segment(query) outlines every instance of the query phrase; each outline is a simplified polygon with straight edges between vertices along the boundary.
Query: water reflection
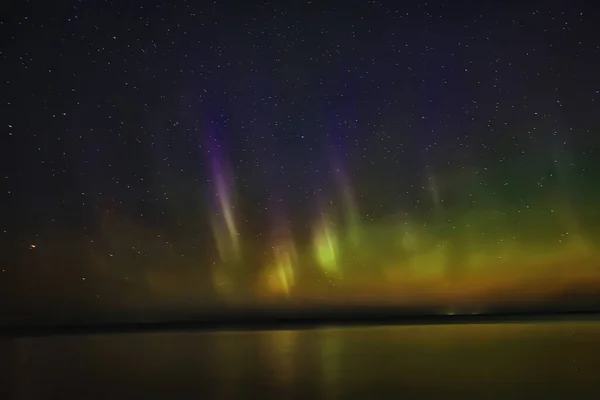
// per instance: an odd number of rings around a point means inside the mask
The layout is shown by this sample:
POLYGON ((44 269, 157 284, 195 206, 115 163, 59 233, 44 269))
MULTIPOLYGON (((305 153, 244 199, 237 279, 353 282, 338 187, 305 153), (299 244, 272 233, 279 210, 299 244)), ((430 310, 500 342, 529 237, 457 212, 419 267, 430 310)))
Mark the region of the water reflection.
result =
POLYGON ((183 397, 220 398, 248 398, 250 394, 265 398, 354 398, 393 397, 470 396, 495 398, 543 396, 549 398, 584 395, 600 390, 596 372, 600 369, 600 322, 565 323, 416 326, 374 328, 264 331, 260 332, 133 334, 77 337, 61 337, 0 340, 0 371, 12 386, 3 385, 1 397, 9 399, 44 398, 179 398, 183 397))
POLYGON ((323 330, 320 335, 321 339, 320 341, 321 359, 320 363, 322 368, 321 377, 326 395, 330 398, 335 398, 339 396, 342 382, 341 381, 341 372, 342 368, 341 361, 342 345, 341 336, 339 330, 323 330))
POLYGON ((295 351, 296 347, 296 340, 299 332, 291 330, 284 330, 280 331, 270 331, 255 333, 256 338, 259 343, 259 349, 257 363, 265 367, 268 376, 265 377, 271 380, 274 386, 281 387, 286 387, 295 383, 295 367, 297 355, 295 351))

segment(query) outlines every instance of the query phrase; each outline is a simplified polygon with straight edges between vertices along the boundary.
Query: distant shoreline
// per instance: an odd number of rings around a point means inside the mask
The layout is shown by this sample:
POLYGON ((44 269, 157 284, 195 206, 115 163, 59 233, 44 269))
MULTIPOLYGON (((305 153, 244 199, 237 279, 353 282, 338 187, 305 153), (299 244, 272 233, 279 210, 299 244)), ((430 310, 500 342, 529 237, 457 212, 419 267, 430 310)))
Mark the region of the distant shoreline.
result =
POLYGON ((0 338, 8 338, 77 335, 134 333, 149 333, 187 331, 205 332, 210 331, 286 330, 291 329, 311 329, 360 326, 423 325, 472 324, 557 322, 566 321, 600 321, 600 311, 550 312, 503 312, 480 314, 413 314, 397 313, 387 310, 325 311, 284 313, 271 311, 261 312, 232 312, 228 314, 200 316, 184 320, 170 321, 129 323, 123 322, 94 324, 76 323, 56 325, 25 325, 0 327, 0 338))

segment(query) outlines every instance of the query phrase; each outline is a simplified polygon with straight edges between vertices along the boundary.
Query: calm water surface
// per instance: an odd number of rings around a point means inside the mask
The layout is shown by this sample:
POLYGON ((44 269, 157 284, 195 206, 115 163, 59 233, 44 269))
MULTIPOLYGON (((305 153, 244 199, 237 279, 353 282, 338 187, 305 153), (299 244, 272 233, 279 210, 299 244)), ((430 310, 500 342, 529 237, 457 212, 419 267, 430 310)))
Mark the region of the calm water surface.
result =
POLYGON ((501 399, 528 398, 600 398, 600 322, 564 322, 560 323, 530 323, 412 326, 273 331, 162 333, 49 337, 41 338, 0 339, 0 399, 98 399, 253 398, 262 399, 361 398, 497 398, 501 399))

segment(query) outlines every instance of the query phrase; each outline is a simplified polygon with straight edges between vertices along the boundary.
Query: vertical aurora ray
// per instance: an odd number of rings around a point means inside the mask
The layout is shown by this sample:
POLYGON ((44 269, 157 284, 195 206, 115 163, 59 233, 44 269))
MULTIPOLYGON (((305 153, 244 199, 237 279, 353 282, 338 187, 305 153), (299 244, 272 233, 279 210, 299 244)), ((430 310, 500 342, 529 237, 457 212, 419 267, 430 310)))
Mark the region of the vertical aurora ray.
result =
POLYGON ((296 252, 293 243, 284 242, 273 247, 273 261, 268 267, 266 272, 267 282, 267 286, 272 293, 282 293, 289 296, 295 281, 294 267, 296 262, 296 252))
POLYGON ((314 256, 320 268, 327 274, 339 275, 341 272, 339 265, 339 253, 340 249, 338 236, 334 230, 331 222, 327 216, 323 215, 316 225, 314 230, 313 241, 314 256))
POLYGON ((358 205, 355 199, 354 191, 352 186, 344 164, 341 159, 338 149, 342 147, 340 142, 331 154, 331 162, 335 184, 342 197, 343 211, 344 215, 343 216, 348 237, 352 244, 357 245, 360 239, 360 214, 358 205))
POLYGON ((341 166, 335 169, 337 183, 342 195, 344 210, 344 218, 349 238, 352 244, 358 244, 360 239, 360 216, 357 203, 356 204, 354 193, 352 187, 349 182, 349 180, 341 166))
POLYGON ((235 208, 233 197, 233 177, 223 156, 220 151, 220 145, 215 138, 210 136, 207 147, 210 171, 211 187, 211 195, 213 202, 213 206, 211 210, 211 224, 218 251, 222 261, 230 261, 239 258, 240 254, 239 231, 236 223, 235 208))
POLYGON ((271 248, 272 252, 270 259, 262 275, 261 286, 267 290, 269 294, 283 294, 289 297, 295 283, 296 277, 295 269, 298 262, 298 256, 294 238, 288 222, 284 214, 278 206, 277 206, 272 209, 276 210, 273 218, 272 235, 273 244, 271 248))

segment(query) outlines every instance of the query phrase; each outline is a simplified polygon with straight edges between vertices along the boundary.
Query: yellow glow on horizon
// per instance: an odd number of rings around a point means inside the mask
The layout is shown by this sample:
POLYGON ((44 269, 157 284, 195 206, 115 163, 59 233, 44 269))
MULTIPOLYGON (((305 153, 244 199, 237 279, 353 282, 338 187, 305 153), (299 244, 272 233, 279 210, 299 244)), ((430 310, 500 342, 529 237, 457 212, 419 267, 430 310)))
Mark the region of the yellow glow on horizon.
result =
MULTIPOLYGON (((509 225, 500 214, 480 212, 464 215, 450 223, 436 221, 427 223, 416 220, 407 220, 404 214, 376 223, 363 222, 355 227, 361 235, 361 243, 353 243, 347 216, 341 215, 342 223, 336 225, 326 216, 317 220, 307 246, 297 247, 292 229, 282 221, 271 243, 276 243, 266 255, 267 259, 260 257, 251 261, 242 258, 234 262, 219 262, 220 267, 232 277, 236 276, 231 268, 243 262, 256 263, 246 270, 262 271, 254 276, 250 275, 240 284, 257 289, 261 299, 267 301, 288 297, 290 302, 317 302, 349 304, 449 304, 475 308, 491 304, 494 300, 539 299, 573 289, 573 285, 600 284, 600 255, 595 237, 586 232, 568 231, 560 225, 535 218, 517 226, 509 225)), ((221 225, 223 237, 228 239, 225 225, 221 225)))

